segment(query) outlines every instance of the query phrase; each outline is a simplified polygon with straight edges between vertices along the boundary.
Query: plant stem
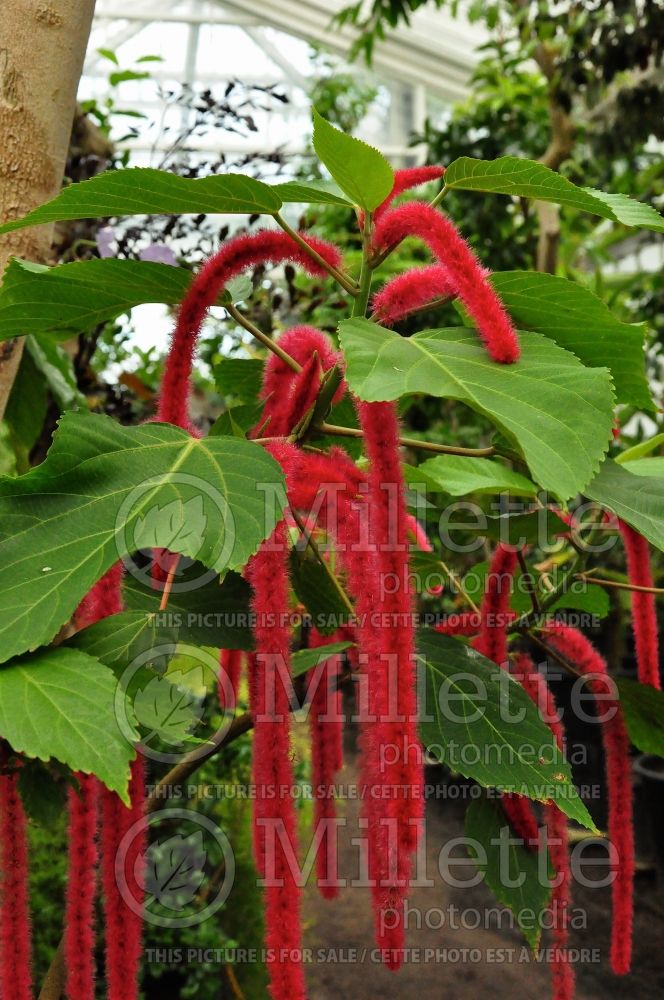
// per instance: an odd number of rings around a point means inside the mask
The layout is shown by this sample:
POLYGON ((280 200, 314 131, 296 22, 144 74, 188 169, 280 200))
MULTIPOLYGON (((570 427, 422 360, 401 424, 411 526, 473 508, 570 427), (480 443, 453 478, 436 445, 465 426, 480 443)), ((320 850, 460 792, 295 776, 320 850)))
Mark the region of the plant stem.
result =
POLYGON ((178 554, 174 560, 168 573, 161 599, 159 607, 159 612, 166 610, 168 603, 178 565, 180 561, 180 555, 178 554))
POLYGON ((522 578, 527 584, 529 588, 529 594, 534 614, 540 614, 541 610, 536 591, 535 579, 528 569, 523 551, 523 549, 519 549, 517 553, 517 557, 522 574, 522 578))
POLYGON ((664 588, 642 586, 628 583, 621 582, 595 576, 594 571, 589 573, 581 572, 576 573, 575 577, 589 583, 593 583, 607 587, 621 590, 658 595, 664 594, 664 588))
POLYGON ((350 295, 355 296, 358 294, 358 287, 352 279, 327 262, 318 252, 303 239, 299 233, 290 226, 287 222, 279 213, 275 213, 273 217, 279 226, 307 253, 335 279, 350 295))
POLYGON ((312 551, 323 568, 347 610, 348 610, 351 616, 356 615, 351 601, 338 579, 324 558, 320 550, 318 545, 297 511, 291 506, 291 512, 308 546, 312 551))
POLYGON ((371 256, 371 236, 373 220, 371 214, 366 213, 362 233, 363 250, 358 293, 353 304, 352 317, 366 317, 372 277, 371 256))
POLYGON ((226 304, 224 307, 232 318, 241 326, 245 329, 270 351, 278 357, 296 373, 298 373, 302 370, 302 366, 293 358, 289 355, 271 338, 265 334, 249 320, 232 304, 226 304))
MULTIPOLYGON (((428 451, 440 454, 449 454, 470 457, 487 457, 495 454, 495 449, 491 447, 475 449, 444 445, 433 442, 428 442, 406 437, 400 437, 399 441, 402 446, 418 450, 428 451)), ((336 436, 358 438, 363 438, 363 433, 359 428, 345 427, 323 422, 314 429, 321 433, 336 436)))
POLYGON ((463 585, 460 577, 441 559, 439 559, 440 564, 454 585, 465 600, 471 607, 475 613, 479 615, 481 614, 480 609, 463 585))

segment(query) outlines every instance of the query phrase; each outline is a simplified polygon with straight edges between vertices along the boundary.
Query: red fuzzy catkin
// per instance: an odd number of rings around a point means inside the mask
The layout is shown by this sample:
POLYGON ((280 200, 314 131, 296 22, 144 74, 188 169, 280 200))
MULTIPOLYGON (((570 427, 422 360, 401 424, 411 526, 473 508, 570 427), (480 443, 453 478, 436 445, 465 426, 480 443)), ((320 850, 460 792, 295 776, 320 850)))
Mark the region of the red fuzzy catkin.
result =
POLYGON ((374 246, 380 250, 387 249, 409 235, 417 236, 426 242, 440 263, 446 267, 459 297, 473 320, 490 357, 499 363, 514 363, 520 355, 517 334, 498 297, 488 281, 484 270, 470 248, 451 221, 431 206, 416 202, 410 202, 388 211, 378 222, 374 232, 374 246))
MULTIPOLYGON (((309 709, 312 749, 312 779, 314 806, 314 836, 323 831, 316 855, 317 882, 320 893, 324 898, 331 899, 338 895, 337 878, 336 828, 333 823, 336 816, 336 806, 333 790, 335 776, 343 761, 343 718, 341 712, 341 691, 338 685, 341 663, 340 655, 326 660, 322 667, 310 672, 310 684, 315 684, 309 709)), ((312 629, 309 638, 309 648, 317 648, 329 642, 340 641, 341 636, 335 634, 332 638, 323 637, 316 629, 312 629)))
MULTIPOLYGON (((389 195, 374 212, 374 221, 383 215, 397 197, 406 191, 442 178, 446 170, 443 166, 428 165, 400 169, 395 171, 393 187, 389 195)), ((361 222, 363 227, 363 218, 361 222)))
POLYGON ((407 513, 399 450, 399 427, 395 404, 360 402, 357 407, 370 469, 367 498, 370 540, 374 556, 366 561, 364 591, 372 601, 367 611, 370 628, 360 629, 360 650, 367 662, 361 667, 366 676, 368 718, 362 730, 362 760, 361 783, 368 828, 369 875, 376 883, 373 893, 378 946, 387 950, 386 965, 397 970, 403 961, 404 907, 409 885, 413 852, 417 845, 423 814, 423 763, 417 728, 417 716, 413 602, 408 560, 407 513), (381 786, 388 788, 387 800, 374 799, 374 789, 381 786))
MULTIPOLYGON (((481 609, 482 624, 479 634, 472 644, 476 650, 502 668, 508 668, 507 626, 512 618, 509 608, 513 580, 518 560, 515 548, 500 543, 495 550, 489 566, 481 609)), ((501 805, 515 832, 530 850, 537 850, 538 826, 528 799, 515 793, 504 793, 501 798, 501 805)))
POLYGON ((129 788, 130 802, 129 809, 124 805, 117 794, 103 787, 101 808, 102 883, 105 906, 106 970, 108 1000, 137 1000, 139 993, 138 976, 142 947, 142 916, 134 910, 142 905, 143 881, 142 867, 147 844, 147 825, 144 820, 145 788, 144 760, 140 755, 132 762, 129 788), (131 840, 121 870, 118 863, 120 843, 132 829, 131 840), (132 898, 133 906, 126 901, 132 898))
MULTIPOLYGON (((194 349, 205 316, 228 281, 249 267, 267 263, 277 264, 289 261, 299 264, 307 273, 316 276, 327 276, 327 270, 319 264, 288 235, 280 231, 263 230, 251 235, 241 235, 227 241, 214 256, 210 258, 195 276, 179 309, 177 321, 164 371, 156 420, 165 421, 189 429, 188 406, 194 349)), ((339 267, 341 260, 340 251, 333 245, 317 237, 302 233, 302 239, 332 266, 339 267)))
MULTIPOLYGON (((661 686, 659 666, 659 649, 655 594, 636 590, 631 592, 632 626, 634 637, 639 681, 660 690, 661 686)), ((626 554, 628 577, 630 584, 634 586, 652 588, 653 580, 650 562, 650 555, 647 540, 628 524, 619 519, 619 526, 626 554)))
POLYGON ((239 684, 242 666, 243 652, 239 650, 220 650, 220 666, 218 684, 218 698, 221 711, 234 711, 236 707, 239 684))
POLYGON ((302 966, 296 955, 301 947, 300 902, 301 893, 284 844, 285 839, 292 856, 297 857, 297 823, 291 791, 294 781, 289 738, 289 692, 279 673, 279 667, 290 670, 290 630, 288 622, 289 595, 287 530, 285 521, 281 521, 248 564, 245 574, 253 589, 253 598, 255 651, 251 658, 252 677, 250 684, 251 709, 254 719, 253 763, 256 792, 254 803, 254 846, 257 868, 266 880, 265 899, 266 947, 270 954, 267 964, 272 1000, 304 1000, 306 992, 302 966), (274 850, 274 858, 266 856, 268 842, 274 850), (268 840, 266 823, 274 828, 268 840))
POLYGON ((79 789, 71 788, 68 794, 69 822, 69 872, 66 892, 64 945, 66 977, 66 995, 69 1000, 95 1000, 95 920, 96 867, 98 858, 97 837, 99 782, 94 776, 78 773, 79 789))
POLYGON ((446 267, 440 263, 419 268, 414 268, 396 276, 386 283, 374 296, 372 300, 373 319, 384 326, 391 327, 404 317, 438 299, 445 298, 453 298, 456 294, 456 287, 446 267))
MULTIPOLYGON (((129 906, 125 898, 128 892, 133 896, 136 908, 140 908, 142 891, 141 876, 141 861, 145 854, 148 826, 139 822, 143 816, 145 797, 144 759, 139 755, 131 764, 129 788, 130 806, 126 807, 117 794, 103 785, 99 786, 101 821, 101 862, 106 934, 106 976, 108 988, 108 1000, 135 1000, 138 996, 138 974, 142 945, 142 917, 129 906), (135 827, 123 873, 116 872, 116 861, 121 841, 128 830, 135 827)), ((95 585, 76 611, 76 624, 81 627, 123 610, 121 589, 123 566, 118 562, 95 585)), ((70 843, 69 883, 89 886, 91 876, 88 862, 92 854, 81 851, 72 852, 70 843)), ((93 908, 90 899, 86 896, 87 914, 83 912, 83 899, 79 899, 80 912, 76 918, 79 925, 93 927, 93 908)), ((88 937, 78 941, 79 949, 84 943, 94 950, 94 936, 91 931, 88 937)), ((93 955, 79 957, 80 963, 94 963, 93 955)), ((70 811, 70 824, 74 820, 70 811)), ((72 940, 72 951, 76 943, 72 940)))
POLYGON ((631 772, 629 757, 629 741, 619 700, 613 698, 614 690, 609 678, 606 662, 586 637, 575 628, 556 622, 547 627, 545 635, 547 642, 574 665, 584 675, 589 677, 589 687, 592 693, 601 698, 601 719, 609 802, 608 831, 614 854, 611 867, 614 877, 612 884, 613 917, 611 947, 611 963, 613 971, 619 975, 629 973, 631 962, 633 908, 634 853, 631 772))
MULTIPOLYGON (((569 838, 567 817, 554 802, 549 802, 543 807, 547 830, 547 843, 552 865, 556 874, 551 901, 553 949, 551 968, 553 991, 553 1000, 573 1000, 575 979, 574 970, 567 951, 572 878, 569 857, 569 838)), ((552 731, 558 746, 562 751, 564 740, 564 730, 552 693, 545 679, 536 668, 531 658, 522 652, 516 659, 514 674, 535 704, 552 731)))
POLYGON ((18 788, 18 775, 0 775, 0 869, 2 876, 0 903, 0 988, 3 1000, 32 1000, 31 954, 31 928, 29 907, 27 821, 18 788))

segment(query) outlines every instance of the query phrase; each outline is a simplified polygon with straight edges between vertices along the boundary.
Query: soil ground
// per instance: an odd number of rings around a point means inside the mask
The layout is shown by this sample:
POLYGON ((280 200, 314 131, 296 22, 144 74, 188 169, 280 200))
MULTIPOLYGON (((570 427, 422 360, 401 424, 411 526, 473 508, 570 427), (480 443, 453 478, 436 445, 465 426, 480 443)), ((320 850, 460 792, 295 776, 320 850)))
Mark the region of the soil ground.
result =
MULTIPOLYGON (((312 949, 312 960, 306 967, 311 1000, 336 1000, 339 996, 351 1000, 414 1000, 421 997, 430 1000, 468 1000, 499 993, 511 1000, 541 1000, 550 996, 549 967, 532 959, 519 932, 485 918, 487 911, 495 914, 497 905, 485 884, 453 888, 438 873, 438 856, 442 845, 463 834, 463 817, 467 803, 460 785, 454 798, 451 791, 427 804, 426 837, 427 875, 435 884, 411 889, 410 908, 429 916, 418 923, 417 915, 411 916, 406 942, 411 958, 398 973, 392 973, 375 959, 370 891, 361 887, 345 887, 334 902, 323 900, 313 884, 306 889, 304 906, 305 948, 312 949), (445 917, 446 925, 440 928, 441 917, 445 917), (479 914, 480 927, 474 930, 479 914)), ((587 951, 576 964, 577 1000, 604 1000, 629 995, 631 1000, 653 1000, 664 996, 664 901, 650 871, 637 875, 633 974, 619 979, 610 973, 608 958, 610 931, 610 889, 574 887, 574 906, 585 912, 586 928, 572 930, 570 947, 587 951)), ((359 850, 351 841, 359 835, 357 800, 347 799, 339 804, 339 813, 348 819, 339 836, 339 870, 341 878, 358 878, 359 850)), ((355 759, 349 754, 339 780, 346 785, 356 782, 355 759)), ((473 869, 455 869, 455 878, 464 879, 473 875, 473 869)), ((465 855, 460 846, 454 856, 465 855)))

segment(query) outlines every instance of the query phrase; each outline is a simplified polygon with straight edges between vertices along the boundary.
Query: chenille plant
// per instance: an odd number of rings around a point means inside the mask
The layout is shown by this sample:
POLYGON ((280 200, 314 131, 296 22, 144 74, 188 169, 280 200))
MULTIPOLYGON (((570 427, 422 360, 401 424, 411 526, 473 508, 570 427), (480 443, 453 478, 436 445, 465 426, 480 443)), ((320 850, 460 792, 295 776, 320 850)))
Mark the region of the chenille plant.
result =
MULTIPOLYGON (((54 343, 146 301, 178 306, 154 418, 136 427, 121 426, 105 415, 79 411, 63 414, 46 460, 25 475, 0 479, 0 670, 1 806, 0 985, 3 1000, 32 997, 31 926, 39 934, 40 914, 29 915, 27 826, 36 793, 28 761, 41 760, 40 782, 68 768, 69 876, 63 905, 63 939, 40 996, 94 1000, 98 938, 105 939, 105 981, 109 1000, 136 1000, 139 994, 144 908, 150 882, 148 819, 220 749, 253 729, 253 847, 264 894, 267 967, 273 1000, 305 998, 298 836, 291 721, 303 695, 311 739, 314 870, 320 893, 331 901, 339 894, 334 787, 343 757, 342 689, 355 691, 360 797, 376 938, 385 964, 396 972, 404 960, 406 904, 417 845, 425 834, 424 753, 499 793, 496 822, 511 833, 526 885, 517 899, 488 863, 490 830, 483 830, 487 881, 518 921, 524 901, 551 912, 554 1000, 569 1000, 575 991, 568 916, 572 895, 568 823, 596 828, 572 782, 562 723, 537 655, 584 679, 598 699, 606 759, 613 904, 611 966, 618 976, 630 971, 634 872, 630 745, 664 753, 654 577, 649 548, 664 549, 664 479, 647 443, 630 452, 613 433, 617 409, 655 411, 644 375, 643 328, 620 323, 591 291, 562 277, 526 272, 488 273, 443 207, 450 189, 549 201, 623 225, 664 231, 658 212, 625 196, 576 187, 540 164, 511 157, 394 170, 377 150, 335 129, 314 111, 314 148, 332 184, 265 183, 233 173, 192 180, 146 168, 110 172, 71 187, 23 219, 7 221, 0 232, 56 220, 138 214, 213 213, 266 217, 264 227, 228 238, 197 272, 147 261, 92 260, 45 269, 12 260, 0 292, 0 337, 29 333, 34 343, 54 343), (139 686, 172 683, 163 666, 182 646, 220 650, 210 719, 223 722, 201 742, 191 737, 171 771, 146 764, 152 738, 166 735, 123 681, 140 660, 139 686), (249 405, 230 408, 206 433, 189 410, 197 343, 210 308, 217 306, 256 341, 263 369, 249 405), (256 268, 288 264, 320 283, 335 282, 349 306, 336 331, 297 325, 272 336, 249 319, 234 296, 235 278, 256 268), (608 590, 630 598, 639 681, 614 683, 600 654, 566 614, 606 615, 608 590), (421 395, 462 404, 494 429, 476 449, 402 432, 403 415, 421 395), (344 207, 356 225, 362 265, 352 274, 339 247, 288 223, 288 202, 344 207), (475 502, 484 523, 463 524, 443 540, 430 530, 443 497, 475 502), (491 549, 478 604, 463 579, 469 558, 457 559, 459 537, 491 549), (432 262, 385 279, 384 264, 402 241, 415 238, 431 252, 432 262), (453 303, 457 325, 400 336, 398 323, 453 303), (601 566, 607 538, 624 542, 625 575, 601 566), (533 883, 531 859, 549 853, 546 885, 533 883), (213 606, 222 624, 190 623, 213 606), (520 724, 502 715, 507 701, 521 708, 520 724), (97 890, 103 897, 103 927, 95 927, 97 890), (453 689, 456 711, 446 713, 445 697, 453 689), (249 712, 237 709, 247 687, 249 712)), ((257 357, 238 362, 251 383, 257 357)), ((533 949, 540 939, 523 928, 533 949)))

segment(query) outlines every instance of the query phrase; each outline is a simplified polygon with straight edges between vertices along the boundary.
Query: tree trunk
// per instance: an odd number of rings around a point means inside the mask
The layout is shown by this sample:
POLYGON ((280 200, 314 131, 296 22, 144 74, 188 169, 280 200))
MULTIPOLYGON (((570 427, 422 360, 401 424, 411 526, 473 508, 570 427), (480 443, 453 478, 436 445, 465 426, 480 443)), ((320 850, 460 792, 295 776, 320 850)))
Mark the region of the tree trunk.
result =
MULTIPOLYGON (((74 113, 77 89, 85 55, 94 9, 94 0, 2 0, 2 14, 0 20, 0 220, 4 221, 21 216, 58 194, 61 186, 74 113)), ((48 262, 52 231, 52 226, 39 226, 0 236, 0 277, 11 255, 17 255, 36 262, 48 262)), ((3 416, 22 353, 23 338, 0 342, 0 420, 3 416)))

